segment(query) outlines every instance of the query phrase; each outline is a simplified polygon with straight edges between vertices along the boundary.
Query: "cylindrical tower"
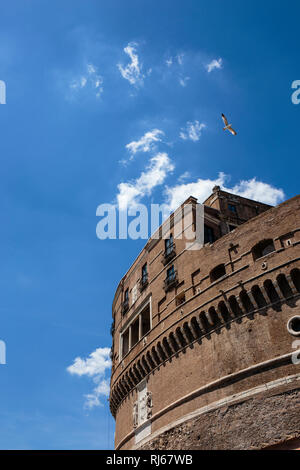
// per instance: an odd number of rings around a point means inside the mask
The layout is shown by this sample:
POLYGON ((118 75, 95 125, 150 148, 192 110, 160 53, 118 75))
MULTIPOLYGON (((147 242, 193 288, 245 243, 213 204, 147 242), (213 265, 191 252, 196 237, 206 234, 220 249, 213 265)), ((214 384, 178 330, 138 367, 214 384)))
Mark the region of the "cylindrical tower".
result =
MULTIPOLYGON (((113 303, 113 337, 110 403, 111 411, 116 420, 115 449, 259 449, 273 446, 300 447, 300 352, 300 282, 300 195, 274 208, 223 192, 217 187, 205 203, 205 245, 198 251, 188 250, 184 239, 174 239, 175 222, 171 220, 171 228, 166 238, 150 239, 118 286, 113 303)), ((189 198, 188 203, 195 207, 196 199, 189 198)))

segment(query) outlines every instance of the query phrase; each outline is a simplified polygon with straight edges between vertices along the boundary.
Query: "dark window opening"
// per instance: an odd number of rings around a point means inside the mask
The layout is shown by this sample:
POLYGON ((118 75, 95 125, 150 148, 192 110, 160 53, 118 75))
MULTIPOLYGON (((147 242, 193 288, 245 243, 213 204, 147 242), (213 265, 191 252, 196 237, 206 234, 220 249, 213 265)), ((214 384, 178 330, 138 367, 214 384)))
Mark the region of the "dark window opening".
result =
POLYGON ((258 307, 258 308, 262 308, 266 306, 267 304, 262 292, 258 285, 256 285, 252 287, 251 291, 254 299, 258 307))
POLYGON ((152 354, 156 363, 156 364, 160 364, 161 362, 161 360, 155 348, 156 347, 152 347, 152 354))
POLYGON ((131 347, 135 346, 139 340, 139 318, 137 318, 133 323, 131 326, 131 347))
POLYGON ((246 291, 242 291, 240 294, 240 299, 243 306, 246 312, 249 313, 253 311, 255 309, 251 301, 249 296, 246 291))
POLYGON ((221 322, 214 307, 210 307, 208 311, 208 314, 210 318, 210 320, 213 325, 217 325, 221 323, 221 322))
POLYGON ((215 239, 214 231, 210 226, 204 225, 204 243, 214 243, 215 239))
POLYGON ((124 300, 122 306, 122 313, 123 315, 128 311, 129 307, 129 289, 127 288, 124 294, 124 300))
POLYGON ((235 296, 231 296, 229 299, 229 304, 231 309, 235 316, 243 315, 241 314, 243 313, 242 311, 235 296))
POLYGON ((210 325, 205 313, 206 312, 201 312, 199 316, 200 323, 203 329, 206 333, 210 331, 210 325))
POLYGON ((294 285, 297 291, 300 292, 300 270, 298 269, 293 269, 291 272, 291 277, 294 285))
POLYGON ((148 280, 147 264, 146 262, 142 268, 142 283, 145 284, 148 280))
POLYGON ((266 280, 264 283, 264 286, 267 294, 271 303, 275 303, 279 301, 280 300, 275 288, 273 284, 270 280, 266 280))
POLYGON ((261 258, 275 251, 275 248, 273 240, 269 239, 270 240, 264 240, 260 242, 252 248, 252 252, 254 260, 260 259, 261 258))
POLYGON ((146 335, 150 330, 151 323, 150 316, 150 307, 151 306, 147 305, 141 314, 141 325, 142 337, 146 335))
POLYGON ((129 330, 127 330, 122 336, 122 354, 123 358, 128 352, 129 350, 129 330))
POLYGON ((185 347, 187 344, 187 342, 184 337, 181 331, 180 327, 179 326, 176 330, 176 334, 178 339, 180 343, 181 348, 182 347, 185 347))
POLYGON ((164 360, 168 359, 167 358, 166 354, 163 349, 160 343, 160 341, 157 345, 157 347, 160 357, 164 360))
POLYGON ((170 238, 165 240, 165 252, 166 256, 169 256, 172 252, 174 248, 173 236, 174 235, 170 234, 170 238))
POLYGON ((162 342, 165 350, 167 353, 167 354, 169 357, 172 356, 173 353, 170 347, 166 338, 164 338, 162 342))
POLYGON ((237 227, 232 225, 229 225, 229 230, 230 232, 234 231, 237 227))
POLYGON ((224 321, 225 322, 229 322, 231 320, 231 316, 229 311, 224 301, 223 301, 219 303, 218 308, 224 321))
POLYGON ((174 337, 173 333, 170 333, 169 338, 169 340, 172 346, 176 353, 180 348, 180 347, 174 337))
POLYGON ((142 274, 140 282, 140 291, 144 290, 147 287, 148 283, 148 276, 147 263, 145 263, 142 268, 142 274))
POLYGON ((211 282, 214 282, 226 275, 226 271, 225 266, 226 265, 222 264, 218 266, 211 271, 210 276, 211 282))
POLYGON ((284 274, 279 274, 281 275, 277 276, 277 282, 280 289, 284 297, 287 298, 291 297, 293 294, 288 282, 284 274))
POLYGON ((194 341, 194 337, 190 328, 187 322, 183 325, 183 329, 187 338, 190 343, 194 341))
POLYGON ((167 271, 167 278, 166 278, 168 282, 173 282, 171 281, 175 280, 175 269, 173 264, 167 271))

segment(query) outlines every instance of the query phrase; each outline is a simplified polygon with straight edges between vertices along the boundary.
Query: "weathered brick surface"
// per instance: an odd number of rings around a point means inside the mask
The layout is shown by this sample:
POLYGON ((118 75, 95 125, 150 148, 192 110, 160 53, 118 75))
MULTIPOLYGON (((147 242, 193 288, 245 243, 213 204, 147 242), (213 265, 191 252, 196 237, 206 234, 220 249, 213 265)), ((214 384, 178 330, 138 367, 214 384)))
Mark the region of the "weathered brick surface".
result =
POLYGON ((213 412, 208 413, 198 418, 189 421, 165 433, 141 447, 143 449, 154 450, 224 450, 228 449, 237 450, 259 449, 296 438, 300 438, 300 390, 292 391, 269 397, 263 397, 251 400, 229 407, 225 407, 213 412))
MULTIPOLYGON (((215 308, 222 324, 185 347, 147 374, 147 386, 153 397, 153 415, 198 389, 227 375, 234 374, 249 367, 292 352, 292 343, 296 338, 288 333, 286 326, 289 319, 300 312, 300 290, 289 280, 294 291, 293 296, 283 295, 279 288, 280 300, 272 303, 265 292, 267 306, 249 313, 244 310, 241 316, 233 315, 229 322, 223 319, 219 309, 220 302, 227 302, 231 295, 239 299, 243 290, 249 293, 254 286, 262 288, 268 279, 275 285, 279 274, 289 277, 292 271, 300 267, 300 196, 271 209, 262 205, 257 208, 257 203, 247 201, 232 199, 236 204, 240 204, 239 212, 240 222, 259 213, 258 215, 213 243, 196 252, 185 251, 185 240, 176 240, 176 257, 173 262, 178 273, 179 286, 167 293, 163 289, 167 266, 161 264, 165 241, 149 242, 121 281, 116 293, 113 305, 113 312, 115 321, 112 374, 111 379, 111 408, 116 418, 116 445, 126 450, 134 446, 133 422, 132 417, 133 405, 137 398, 137 391, 128 380, 132 368, 149 352, 178 328, 183 329, 185 324, 191 328, 191 320, 203 312, 208 318, 211 307, 215 308), (146 300, 152 298, 152 328, 145 339, 141 340, 121 361, 119 354, 120 334, 146 300), (128 287, 131 297, 133 287, 141 277, 141 268, 146 261, 148 265, 149 285, 138 297, 124 317, 120 311, 124 292, 128 287), (261 259, 255 261, 251 250, 260 240, 273 239, 275 251, 261 259), (226 276, 213 284, 208 273, 222 262, 226 268, 226 276), (176 295, 185 293, 185 304, 176 305, 176 295)), ((289 362, 238 379, 206 391, 163 413, 152 421, 152 432, 157 432, 163 427, 200 408, 232 395, 298 372, 299 367, 289 362)), ((226 208, 231 196, 221 193, 214 193, 207 203, 213 207, 207 215, 209 224, 224 232, 226 224, 233 222, 226 208)), ((212 427, 210 432, 217 431, 217 427, 212 427)))

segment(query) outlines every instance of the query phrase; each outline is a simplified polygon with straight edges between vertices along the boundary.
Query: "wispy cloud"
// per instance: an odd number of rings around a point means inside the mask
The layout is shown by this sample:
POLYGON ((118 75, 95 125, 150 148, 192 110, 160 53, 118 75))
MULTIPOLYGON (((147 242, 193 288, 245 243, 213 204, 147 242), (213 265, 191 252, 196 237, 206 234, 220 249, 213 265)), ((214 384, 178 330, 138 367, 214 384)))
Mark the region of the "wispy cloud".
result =
POLYGON ((207 126, 203 123, 201 123, 197 120, 193 121, 195 122, 187 122, 186 127, 181 129, 180 133, 179 135, 181 139, 186 140, 191 140, 194 142, 200 141, 199 140, 202 134, 203 128, 204 130, 207 126))
POLYGON ((72 91, 77 92, 82 89, 87 89, 88 88, 94 93, 97 98, 99 98, 103 92, 103 77, 98 73, 97 68, 92 64, 87 64, 84 73, 80 76, 70 82, 69 86, 72 91))
POLYGON ((187 76, 182 78, 179 78, 179 83, 182 87, 186 87, 188 82, 190 79, 191 78, 187 76))
POLYGON ((220 186, 223 190, 248 198, 272 205, 276 205, 284 199, 284 193, 282 189, 276 188, 270 184, 259 181, 255 178, 248 180, 242 180, 231 188, 226 186, 226 181, 228 178, 224 173, 220 173, 216 179, 203 179, 199 178, 196 182, 189 182, 171 187, 167 187, 165 192, 166 198, 166 203, 170 206, 170 210, 174 210, 187 199, 191 195, 195 197, 202 203, 211 193, 214 186, 216 185, 220 186))
POLYGON ((204 67, 207 69, 208 73, 210 73, 214 70, 217 69, 221 69, 223 65, 223 61, 222 58, 217 59, 219 60, 215 59, 213 60, 208 64, 204 67))
POLYGON ((139 58, 137 52, 138 43, 131 42, 124 48, 124 52, 128 55, 131 61, 128 65, 124 67, 120 64, 117 64, 119 70, 123 78, 129 81, 130 84, 135 86, 142 85, 145 77, 142 72, 142 66, 139 61, 139 58))
POLYGON ((184 55, 182 52, 181 54, 179 54, 176 56, 178 64, 181 65, 183 65, 183 61, 184 55))
POLYGON ((150 159, 149 165, 146 168, 137 179, 131 182, 120 183, 118 186, 117 202, 120 210, 124 210, 129 207, 135 206, 145 195, 150 196, 155 188, 163 183, 168 175, 174 170, 174 166, 167 153, 158 153, 150 159))
POLYGON ((179 182, 181 183, 185 181, 190 178, 191 178, 191 173, 189 171, 185 171, 182 175, 179 176, 178 181, 179 182))
POLYGON ((74 360, 73 364, 66 369, 70 374, 80 376, 78 377, 86 376, 91 377, 95 385, 92 393, 85 395, 85 407, 90 409, 101 404, 100 397, 109 395, 109 378, 104 377, 106 372, 111 366, 111 361, 109 357, 110 352, 110 348, 99 348, 94 351, 85 359, 78 357, 74 360))
POLYGON ((130 152, 131 156, 131 158, 138 152, 148 152, 154 148, 154 144, 161 141, 164 134, 164 132, 158 129, 154 129, 150 131, 145 133, 138 141, 133 141, 126 145, 126 149, 130 152))

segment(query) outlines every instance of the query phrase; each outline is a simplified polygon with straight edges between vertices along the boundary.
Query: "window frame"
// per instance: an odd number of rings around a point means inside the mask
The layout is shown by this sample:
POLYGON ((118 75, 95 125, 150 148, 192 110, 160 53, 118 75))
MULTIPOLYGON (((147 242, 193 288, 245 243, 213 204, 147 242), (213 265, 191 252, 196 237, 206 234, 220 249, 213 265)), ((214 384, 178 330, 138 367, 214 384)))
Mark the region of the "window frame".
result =
MULTIPOLYGON (((152 314, 152 295, 147 301, 140 306, 137 310, 125 324, 123 328, 121 329, 119 337, 119 363, 133 350, 135 346, 147 336, 151 331, 153 327, 152 314), (146 308, 149 305, 150 328, 150 329, 145 335, 140 337, 135 345, 131 346, 129 338, 128 341, 128 349, 127 353, 123 356, 123 336, 128 332, 128 338, 130 334, 129 330, 130 328, 146 308)), ((142 320, 140 318, 139 322, 142 320)))

